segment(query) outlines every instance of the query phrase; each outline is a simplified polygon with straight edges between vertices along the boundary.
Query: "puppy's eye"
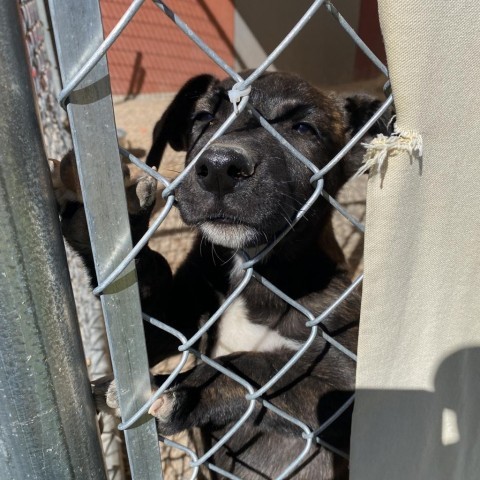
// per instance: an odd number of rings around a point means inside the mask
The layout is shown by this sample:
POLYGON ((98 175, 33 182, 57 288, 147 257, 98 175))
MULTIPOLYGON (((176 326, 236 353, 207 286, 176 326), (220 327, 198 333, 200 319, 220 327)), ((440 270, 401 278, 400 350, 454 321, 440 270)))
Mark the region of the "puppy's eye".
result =
POLYGON ((214 115, 207 111, 200 111, 194 115, 193 120, 195 122, 209 122, 213 120, 214 119, 214 115))
POLYGON ((300 122, 292 126, 293 130, 302 135, 309 134, 316 134, 316 131, 313 126, 307 123, 301 122, 300 122))

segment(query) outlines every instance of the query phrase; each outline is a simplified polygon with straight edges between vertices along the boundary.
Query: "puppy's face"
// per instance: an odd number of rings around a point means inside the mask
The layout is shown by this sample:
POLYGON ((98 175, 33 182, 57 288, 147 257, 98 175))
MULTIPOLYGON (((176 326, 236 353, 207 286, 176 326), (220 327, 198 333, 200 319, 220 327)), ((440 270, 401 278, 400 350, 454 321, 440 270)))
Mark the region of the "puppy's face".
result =
MULTIPOLYGON (((269 241, 284 228, 314 192, 310 180, 313 173, 264 129, 246 108, 237 118, 224 135, 211 144, 176 191, 177 205, 185 222, 198 228, 211 242, 232 248, 252 247, 269 241)), ((267 73, 253 83, 249 101, 287 141, 319 168, 325 165, 343 146, 352 130, 346 100, 317 90, 297 76, 283 73, 267 73)), ((219 81, 211 76, 201 76, 193 79, 182 89, 156 128, 156 142, 169 141, 175 149, 187 150, 186 164, 193 159, 233 111, 227 93, 235 83, 231 80, 219 81)), ((348 176, 340 164, 325 177, 325 189, 331 194, 335 194, 348 176)), ((319 218, 329 209, 325 201, 318 201, 309 213, 309 218, 319 218)), ((149 154, 149 164, 155 163, 149 154)))

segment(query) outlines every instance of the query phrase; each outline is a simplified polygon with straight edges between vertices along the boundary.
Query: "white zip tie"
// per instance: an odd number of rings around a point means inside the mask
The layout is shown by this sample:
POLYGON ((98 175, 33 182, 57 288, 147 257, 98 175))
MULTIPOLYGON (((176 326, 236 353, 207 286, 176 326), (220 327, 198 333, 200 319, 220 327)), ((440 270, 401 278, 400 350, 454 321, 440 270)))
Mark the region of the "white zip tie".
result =
POLYGON ((251 86, 248 86, 240 91, 240 87, 243 82, 239 82, 234 84, 231 90, 228 91, 229 100, 233 104, 235 115, 239 113, 238 109, 238 105, 240 101, 241 101, 243 97, 248 97, 251 91, 251 86))

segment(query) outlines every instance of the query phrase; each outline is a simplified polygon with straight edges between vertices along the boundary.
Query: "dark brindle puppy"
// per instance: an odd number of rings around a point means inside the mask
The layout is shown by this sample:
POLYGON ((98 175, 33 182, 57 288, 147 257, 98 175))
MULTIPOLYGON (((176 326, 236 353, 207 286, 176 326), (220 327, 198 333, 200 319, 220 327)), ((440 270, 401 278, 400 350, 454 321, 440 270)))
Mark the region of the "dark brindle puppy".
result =
MULTIPOLYGON (((178 207, 184 222, 198 229, 201 234, 184 263, 173 278, 164 259, 147 247, 139 255, 137 266, 144 311, 178 328, 188 337, 213 313, 243 278, 238 249, 254 252, 277 235, 312 194, 311 172, 268 133, 249 112, 244 111, 226 133, 209 147, 175 193, 178 207)), ((306 341, 311 331, 304 316, 253 279, 208 334, 200 347, 209 356, 259 388, 274 376, 306 341)), ((295 75, 269 72, 253 83, 250 102, 286 140, 320 168, 332 158, 379 106, 379 102, 367 96, 343 97, 319 91, 295 75)), ((341 252, 332 234, 330 205, 321 197, 282 242, 254 269, 317 316, 349 286, 350 280, 341 252)), ((159 433, 167 435, 199 426, 207 447, 220 437, 247 409, 246 390, 204 363, 178 377, 176 384, 153 405, 151 412, 157 417, 159 433)), ((355 363, 318 335, 308 351, 264 397, 314 429, 333 414, 350 396, 354 387, 355 363)), ((203 75, 192 79, 183 87, 155 128, 153 145, 146 162, 158 168, 166 144, 186 152, 187 165, 232 111, 227 93, 234 83, 203 75)), ((242 478, 272 478, 280 474, 305 447, 300 429, 257 403, 254 414, 213 459, 216 464, 242 478)), ((360 304, 359 296, 353 293, 330 315, 324 324, 328 334, 355 352, 360 304)), ((348 478, 347 461, 320 447, 313 447, 294 477, 305 479, 348 478)), ((152 206, 152 181, 144 178, 134 180, 126 176, 134 241, 145 231, 152 206)), ((85 231, 80 226, 82 217, 81 200, 73 197, 74 203, 63 202, 63 223, 66 236, 92 267, 85 231)), ((325 176, 325 190, 334 196, 360 164, 360 146, 325 176)), ((348 450, 351 412, 346 412, 322 434, 322 439, 339 449, 348 450)), ((151 364, 179 346, 170 338, 147 325, 146 333, 151 364)), ((116 408, 114 389, 110 388, 108 399, 111 407, 116 408)), ((369 134, 383 130, 378 123, 369 134)), ((160 385, 164 377, 155 377, 155 385, 160 385)))

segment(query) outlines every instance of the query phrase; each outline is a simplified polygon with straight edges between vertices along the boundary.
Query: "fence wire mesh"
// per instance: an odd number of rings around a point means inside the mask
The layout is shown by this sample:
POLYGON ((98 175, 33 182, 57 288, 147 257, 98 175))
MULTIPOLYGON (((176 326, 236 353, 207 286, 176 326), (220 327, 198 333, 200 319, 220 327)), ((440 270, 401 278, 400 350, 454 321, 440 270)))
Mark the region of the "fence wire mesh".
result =
MULTIPOLYGON (((393 103, 391 94, 378 110, 360 130, 324 168, 320 169, 280 135, 275 129, 249 102, 250 86, 275 60, 292 41, 305 25, 321 8, 325 8, 374 64, 382 74, 387 74, 387 69, 355 32, 329 0, 315 0, 294 27, 259 67, 252 72, 247 78, 243 78, 224 61, 161 0, 153 0, 160 10, 169 18, 208 56, 236 82, 229 94, 232 105, 232 113, 187 167, 171 182, 123 148, 119 148, 120 154, 164 185, 163 196, 166 202, 161 212, 145 234, 130 252, 94 290, 95 295, 101 295, 119 276, 148 242, 173 208, 176 188, 183 182, 207 148, 225 132, 243 110, 247 109, 274 138, 311 172, 310 182, 314 190, 308 200, 299 210, 294 218, 276 238, 251 258, 244 250, 242 266, 243 278, 231 295, 226 298, 220 307, 191 338, 186 338, 180 331, 147 315, 143 315, 144 320, 175 337, 182 343, 178 350, 182 353, 180 360, 167 379, 148 401, 132 417, 124 419, 118 428, 126 430, 135 425, 154 403, 169 387, 192 355, 243 387, 248 405, 244 413, 214 445, 199 458, 194 450, 170 439, 159 437, 162 443, 186 453, 191 459, 192 479, 197 477, 200 466, 205 466, 227 478, 238 479, 235 475, 220 468, 211 462, 212 458, 253 414, 257 402, 274 414, 299 427, 305 448, 300 452, 288 452, 292 457, 290 463, 277 478, 284 479, 297 469, 306 458, 313 444, 317 443, 344 457, 348 457, 347 453, 339 450, 322 439, 322 432, 342 415, 354 401, 353 394, 341 408, 320 425, 316 426, 307 425, 263 398, 264 394, 281 379, 304 354, 317 336, 321 336, 334 347, 350 358, 356 361, 356 355, 328 334, 322 327, 325 320, 358 286, 362 280, 362 274, 321 315, 316 315, 283 292, 256 271, 255 267, 292 229, 320 197, 324 198, 360 231, 364 232, 364 227, 324 190, 324 177, 361 139, 368 130, 393 103), (310 329, 310 335, 300 348, 270 380, 258 388, 223 366, 217 361, 196 350, 194 345, 220 318, 245 289, 249 282, 259 282, 305 317, 305 323, 310 329)), ((60 93, 59 100, 64 107, 72 92, 105 54, 142 6, 145 0, 134 0, 116 26, 90 58, 78 67, 78 71, 60 93)))

